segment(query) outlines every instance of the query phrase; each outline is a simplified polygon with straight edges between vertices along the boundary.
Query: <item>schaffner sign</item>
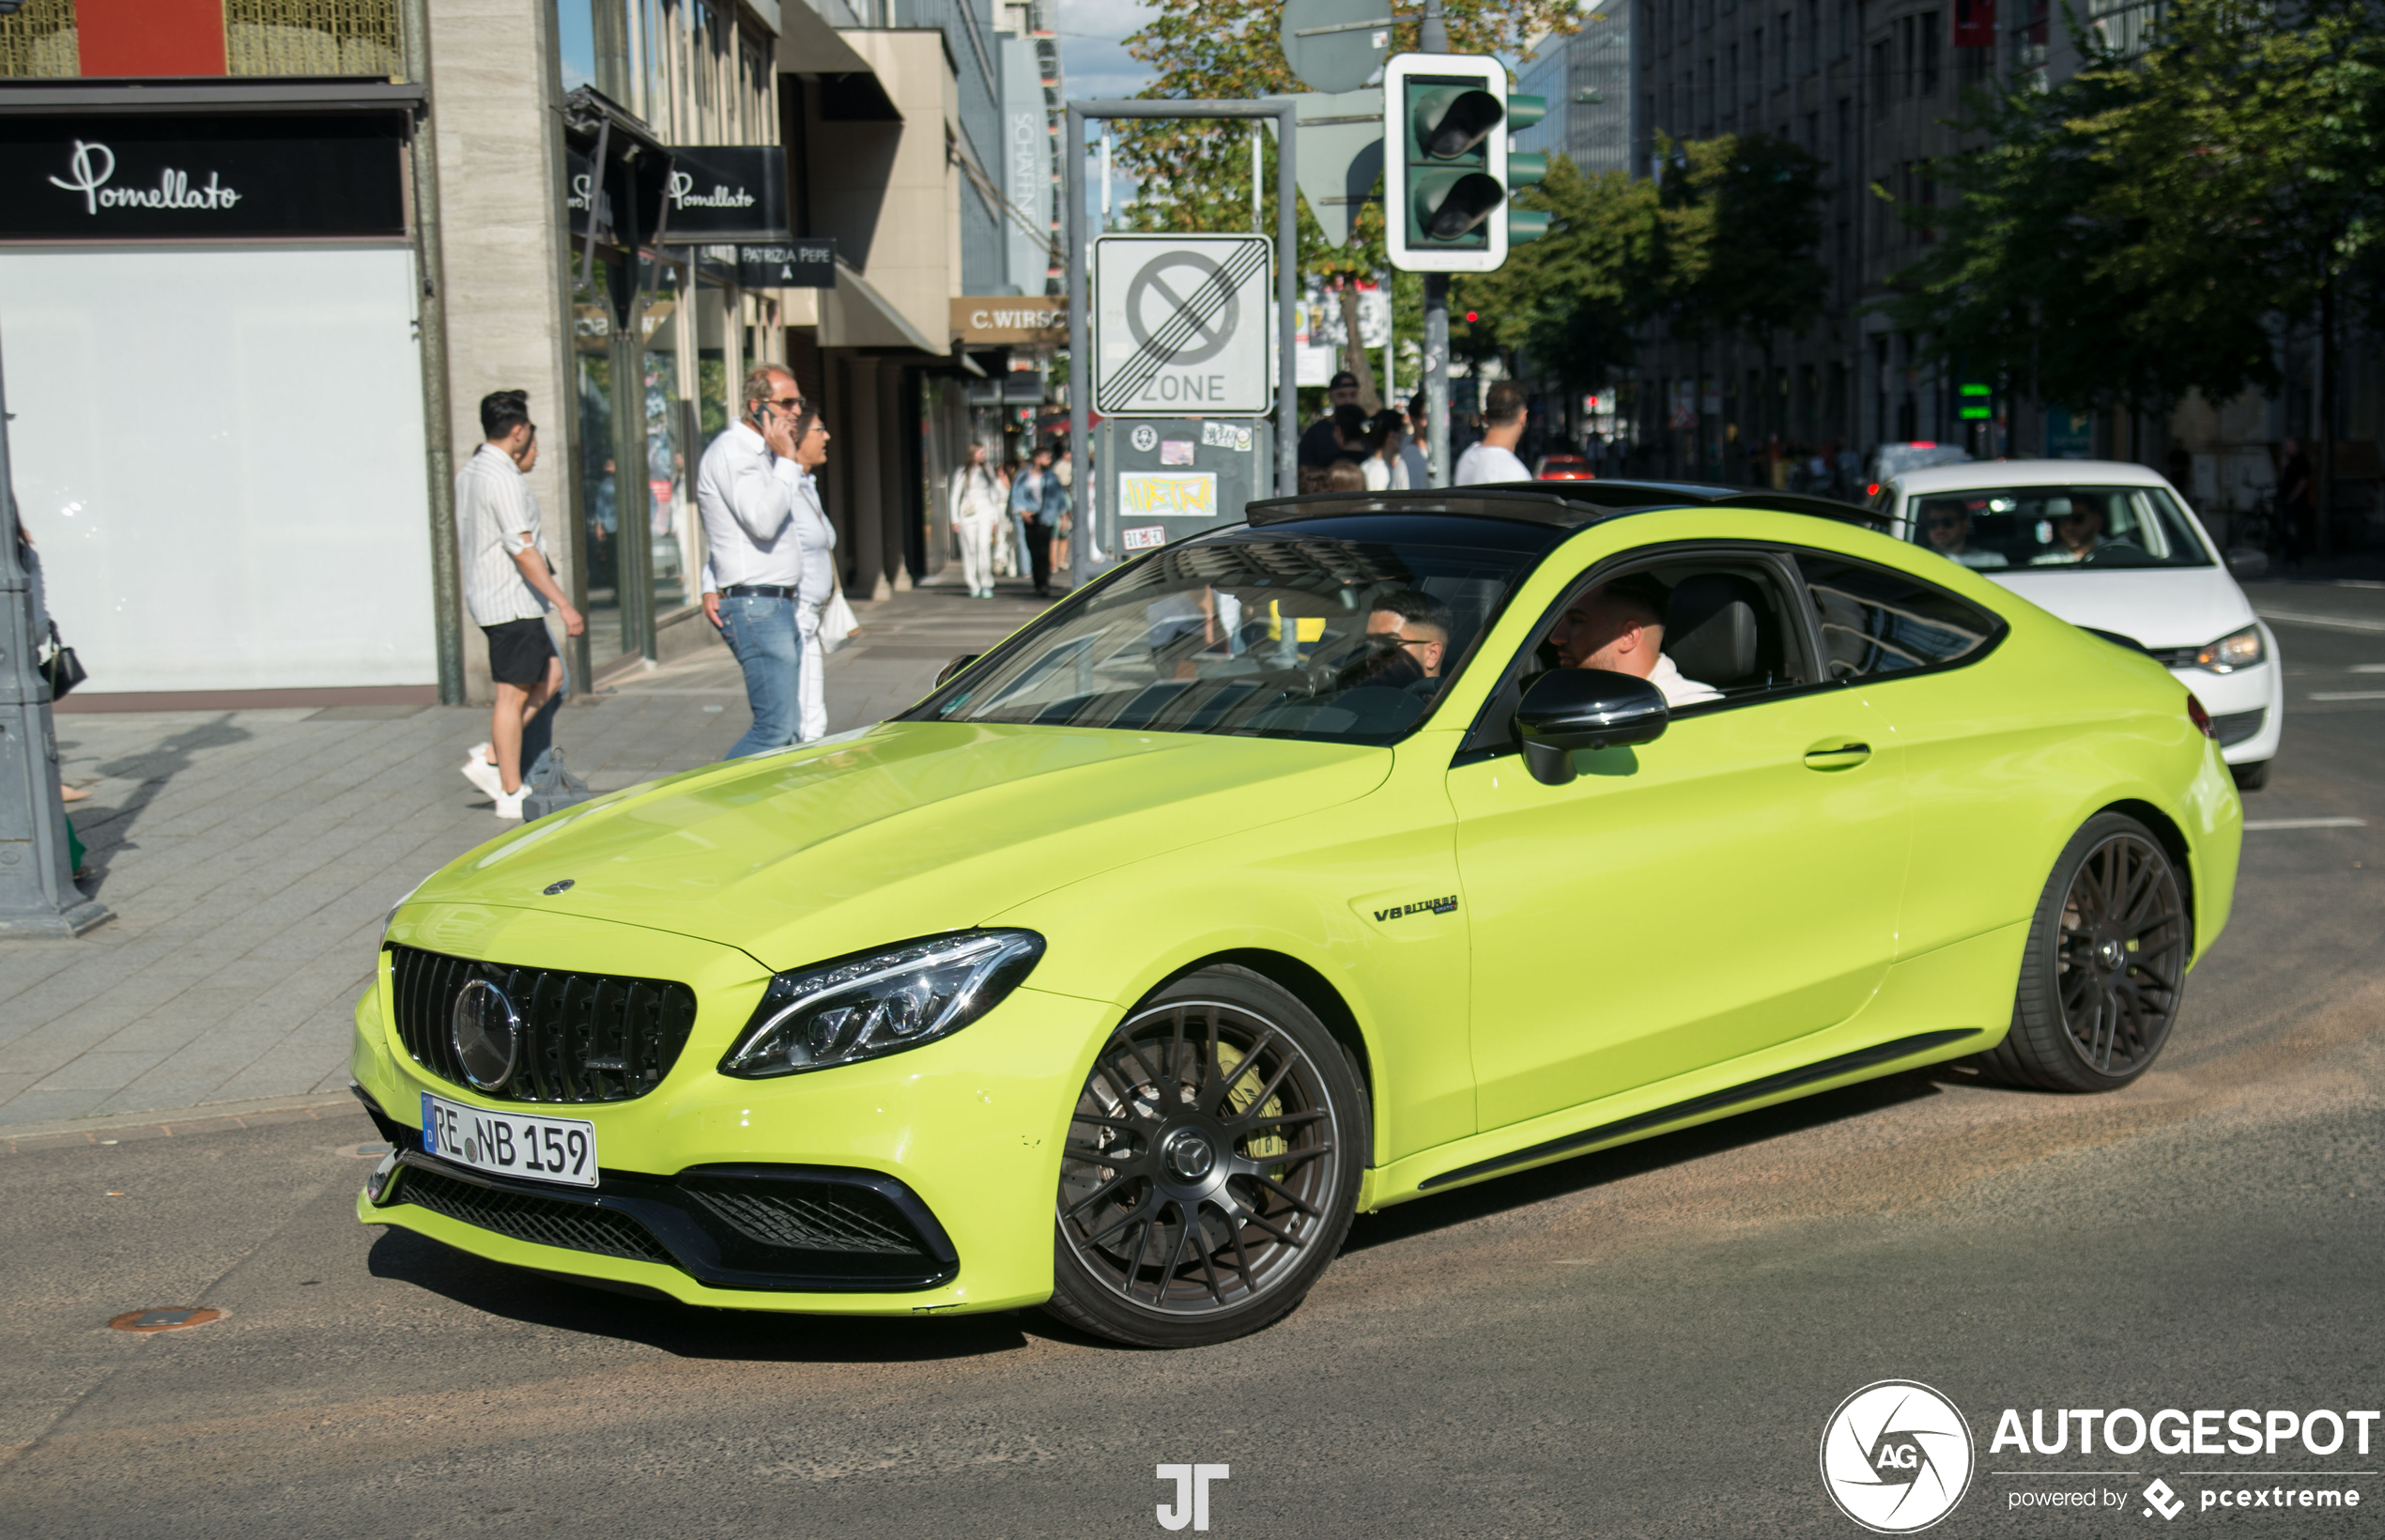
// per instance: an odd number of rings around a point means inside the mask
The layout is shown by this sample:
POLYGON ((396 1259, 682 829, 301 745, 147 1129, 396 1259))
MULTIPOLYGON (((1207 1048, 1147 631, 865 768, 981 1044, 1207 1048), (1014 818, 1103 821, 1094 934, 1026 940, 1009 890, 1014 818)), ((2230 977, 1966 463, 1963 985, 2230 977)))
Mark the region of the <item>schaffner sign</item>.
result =
POLYGON ((672 243, 703 244, 735 240, 767 241, 787 233, 785 151, 781 146, 672 146, 672 171, 668 190, 670 205, 666 239, 672 243))
POLYGON ((265 119, 30 118, 0 121, 0 238, 92 240, 275 236, 398 236, 406 230, 398 121, 265 119))

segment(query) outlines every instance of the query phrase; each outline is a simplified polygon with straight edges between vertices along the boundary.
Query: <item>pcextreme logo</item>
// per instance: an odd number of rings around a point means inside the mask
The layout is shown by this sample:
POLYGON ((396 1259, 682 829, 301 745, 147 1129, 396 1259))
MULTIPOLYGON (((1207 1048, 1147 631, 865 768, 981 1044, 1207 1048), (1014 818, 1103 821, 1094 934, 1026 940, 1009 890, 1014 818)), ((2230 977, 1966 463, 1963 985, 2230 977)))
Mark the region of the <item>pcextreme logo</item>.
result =
POLYGON ((1968 1487, 1974 1470, 1974 1447, 1967 1422, 1950 1401, 1928 1385, 1905 1380, 1883 1380, 1863 1387, 1839 1404, 1825 1424, 1820 1455, 1823 1478, 1833 1502, 1852 1520, 1873 1532, 1896 1534, 1914 1532, 1933 1526, 1956 1506, 1968 1487))

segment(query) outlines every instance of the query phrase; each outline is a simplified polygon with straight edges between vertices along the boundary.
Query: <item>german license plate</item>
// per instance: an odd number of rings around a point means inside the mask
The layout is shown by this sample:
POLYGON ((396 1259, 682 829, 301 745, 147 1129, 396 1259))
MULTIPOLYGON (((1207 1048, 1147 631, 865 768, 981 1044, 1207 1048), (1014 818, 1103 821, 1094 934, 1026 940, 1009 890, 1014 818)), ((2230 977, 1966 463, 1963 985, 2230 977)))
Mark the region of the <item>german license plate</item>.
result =
POLYGON ((485 1173, 592 1188, 598 1186, 598 1160, 592 1124, 587 1121, 493 1110, 453 1102, 424 1092, 422 1098, 424 1153, 485 1173))

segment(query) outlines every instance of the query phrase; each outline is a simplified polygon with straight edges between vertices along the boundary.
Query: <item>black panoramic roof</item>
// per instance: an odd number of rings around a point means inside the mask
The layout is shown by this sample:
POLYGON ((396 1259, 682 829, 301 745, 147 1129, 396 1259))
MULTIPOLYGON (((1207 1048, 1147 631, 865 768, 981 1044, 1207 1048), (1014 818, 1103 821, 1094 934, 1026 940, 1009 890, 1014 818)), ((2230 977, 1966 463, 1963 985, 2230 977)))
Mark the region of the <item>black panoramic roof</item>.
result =
POLYGON ((1251 527, 1353 516, 1433 515, 1506 519, 1573 530, 1622 514, 1688 507, 1719 506, 1803 515, 1880 530, 1888 524, 1885 514, 1857 505, 1808 495, 1702 484, 1599 479, 1584 481, 1505 483, 1439 490, 1319 494, 1255 500, 1246 506, 1251 527))

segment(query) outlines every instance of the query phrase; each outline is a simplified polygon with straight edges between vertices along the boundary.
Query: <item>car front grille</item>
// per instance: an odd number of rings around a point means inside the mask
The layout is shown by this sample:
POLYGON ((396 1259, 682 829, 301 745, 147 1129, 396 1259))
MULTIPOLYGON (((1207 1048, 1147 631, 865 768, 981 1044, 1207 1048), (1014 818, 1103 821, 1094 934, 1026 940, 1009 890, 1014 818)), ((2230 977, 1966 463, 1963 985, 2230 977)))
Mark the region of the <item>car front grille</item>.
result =
POLYGON ((411 1163, 403 1171, 396 1198, 457 1221, 524 1241, 618 1257, 670 1264, 674 1258, 646 1228, 624 1214, 581 1203, 491 1188, 452 1178, 411 1163))
POLYGON ((524 967, 460 959, 392 943, 394 1014, 402 1041, 415 1061, 440 1078, 494 1099, 530 1102, 594 1102, 623 1101, 644 1095, 668 1074, 684 1047, 697 1012, 694 993, 686 985, 670 981, 524 967), (469 1080, 451 1036, 450 1024, 457 994, 474 979, 485 979, 503 993, 522 1024, 512 1072, 498 1086, 483 1086, 469 1080))
POLYGON ((777 1191, 756 1189, 718 1189, 689 1184, 688 1194, 746 1238, 765 1245, 805 1251, 916 1256, 927 1255, 916 1231, 888 1200, 866 1188, 820 1184, 777 1191))
POLYGON ((2212 728, 2218 743, 2224 748, 2256 737, 2264 727, 2266 716, 2265 707, 2248 711, 2217 716, 2212 718, 2212 728))

